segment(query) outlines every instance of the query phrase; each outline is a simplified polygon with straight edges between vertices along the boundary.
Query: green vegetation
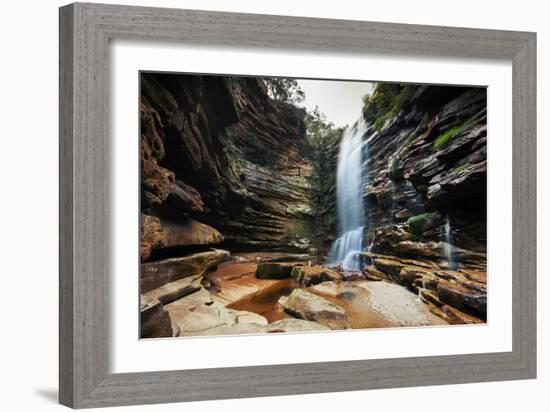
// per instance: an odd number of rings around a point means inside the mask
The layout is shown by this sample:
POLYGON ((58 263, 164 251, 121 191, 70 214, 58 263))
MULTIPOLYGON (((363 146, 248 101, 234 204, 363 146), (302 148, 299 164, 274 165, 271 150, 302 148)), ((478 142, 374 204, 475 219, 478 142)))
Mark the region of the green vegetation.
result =
POLYGON ((430 229, 439 225, 443 223, 443 218, 441 214, 437 212, 426 212, 412 217, 407 220, 407 224, 411 232, 415 235, 419 235, 430 229))
POLYGON ((398 171, 399 164, 399 160, 398 156, 392 156, 389 164, 390 174, 393 180, 399 178, 398 174, 399 170, 398 171))
POLYGON ((327 233, 335 233, 337 224, 336 199, 334 191, 336 175, 334 160, 338 154, 339 143, 345 128, 336 127, 333 123, 327 121, 326 117, 317 107, 312 111, 308 112, 305 116, 304 120, 306 127, 306 137, 309 149, 309 157, 313 166, 312 172, 308 179, 308 183, 312 189, 311 196, 311 203, 314 226, 314 232, 313 240, 318 248, 322 248, 322 240, 327 233))
POLYGON ((466 121, 451 128, 447 130, 443 133, 434 139, 433 145, 435 150, 440 150, 444 148, 457 136, 465 130, 472 126, 476 120, 475 116, 466 121))
POLYGON ((412 131, 407 137, 405 141, 405 146, 409 146, 412 142, 418 136, 416 132, 417 131, 412 131))
POLYGON ((380 130, 388 119, 395 117, 399 114, 403 107, 412 90, 410 85, 406 85, 389 83, 377 83, 372 95, 365 95, 363 98, 363 113, 366 113, 370 118, 374 118, 373 124, 376 130, 380 130))
POLYGON ((252 214, 254 213, 254 209, 249 206, 245 206, 242 211, 243 214, 252 214))
POLYGON ((471 166, 470 162, 465 164, 461 165, 451 170, 451 173, 459 173, 465 170, 471 166))
POLYGON ((414 225, 414 224, 431 217, 435 212, 426 212, 421 214, 410 217, 407 221, 407 224, 410 225, 414 225))
POLYGON ((269 95, 274 99, 279 101, 296 105, 302 103, 305 98, 305 93, 301 89, 295 79, 281 78, 266 78, 264 81, 267 87, 269 95))
POLYGON ((292 269, 291 273, 291 277, 298 281, 298 282, 302 282, 304 280, 305 274, 305 270, 302 268, 298 266, 294 266, 292 269))
POLYGON ((306 138, 308 139, 308 143, 315 148, 323 148, 334 143, 340 139, 345 128, 343 127, 338 128, 331 122, 327 122, 326 115, 319 110, 317 105, 314 110, 306 113, 304 119, 306 127, 306 138))
POLYGON ((409 146, 419 135, 420 132, 424 132, 428 123, 430 116, 428 112, 425 112, 420 122, 414 131, 411 132, 407 137, 404 144, 405 147, 409 146))

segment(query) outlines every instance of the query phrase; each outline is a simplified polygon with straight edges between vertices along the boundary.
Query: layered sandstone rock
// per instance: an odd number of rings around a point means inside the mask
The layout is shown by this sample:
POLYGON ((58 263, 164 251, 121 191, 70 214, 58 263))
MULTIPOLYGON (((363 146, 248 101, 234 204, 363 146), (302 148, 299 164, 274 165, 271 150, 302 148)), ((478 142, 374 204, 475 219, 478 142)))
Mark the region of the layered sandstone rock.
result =
POLYGON ((332 329, 346 329, 350 327, 350 322, 345 310, 338 306, 319 296, 306 291, 302 289, 294 289, 290 295, 280 301, 286 311, 292 315, 302 319, 313 321, 332 329))
POLYGON ((141 325, 140 330, 140 334, 141 338, 149 338, 170 337, 178 335, 178 328, 173 326, 170 317, 159 300, 150 298, 142 295, 140 301, 140 321, 141 325))
POLYGON ((213 250, 175 258, 171 258, 162 260, 143 263, 140 270, 140 283, 141 293, 145 293, 171 282, 184 278, 199 275, 203 275, 209 271, 217 267, 218 264, 229 258, 229 252, 215 249, 213 250))
POLYGON ((174 215, 183 214, 222 233, 227 245, 239 247, 306 251, 311 248, 312 236, 308 177, 311 173, 311 163, 304 154, 308 150, 304 135, 303 113, 293 106, 269 98, 264 83, 259 79, 206 76, 179 76, 159 74, 142 74, 142 206, 159 219, 164 226, 174 225, 174 215), (168 207, 177 213, 167 212, 168 207))

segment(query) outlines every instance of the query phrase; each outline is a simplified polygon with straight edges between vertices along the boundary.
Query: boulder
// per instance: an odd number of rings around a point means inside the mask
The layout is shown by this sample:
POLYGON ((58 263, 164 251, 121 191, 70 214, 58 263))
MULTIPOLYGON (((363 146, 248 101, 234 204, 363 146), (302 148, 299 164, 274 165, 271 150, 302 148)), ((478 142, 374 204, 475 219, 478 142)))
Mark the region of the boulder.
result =
POLYGON ((178 334, 174 332, 178 329, 173 328, 171 319, 167 311, 163 307, 159 300, 150 298, 141 294, 140 303, 140 334, 141 338, 149 338, 172 337, 178 334))
POLYGON ((341 283, 338 283, 330 281, 326 281, 309 287, 308 290, 314 292, 315 294, 319 294, 332 297, 337 297, 340 292, 340 287, 341 283))
POLYGON ((218 264, 229 258, 230 253, 226 251, 217 249, 212 250, 181 257, 167 259, 151 262, 141 264, 140 271, 140 283, 141 293, 145 293, 168 283, 184 278, 203 274, 216 268, 218 264))
POLYGON ((274 322, 268 325, 267 330, 268 333, 295 332, 325 331, 332 330, 327 327, 316 322, 311 321, 307 320, 290 318, 286 318, 274 322))
POLYGON ((293 268, 292 264, 279 263, 273 262, 260 262, 257 267, 256 272, 256 277, 260 279, 282 279, 290 277, 293 268))
POLYGON ((331 329, 345 329, 350 328, 350 321, 344 309, 319 296, 313 294, 302 289, 294 289, 290 295, 282 302, 287 313, 299 318, 312 321, 317 322, 331 329))
POLYGON ((153 250, 159 248, 166 246, 166 234, 163 232, 160 221, 157 217, 147 215, 142 213, 140 221, 140 255, 141 261, 146 261, 150 256, 153 250))
POLYGON ((299 282, 306 286, 313 285, 323 282, 328 281, 336 281, 342 278, 341 277, 340 274, 334 270, 321 266, 293 266, 291 273, 291 277, 295 279, 299 282))

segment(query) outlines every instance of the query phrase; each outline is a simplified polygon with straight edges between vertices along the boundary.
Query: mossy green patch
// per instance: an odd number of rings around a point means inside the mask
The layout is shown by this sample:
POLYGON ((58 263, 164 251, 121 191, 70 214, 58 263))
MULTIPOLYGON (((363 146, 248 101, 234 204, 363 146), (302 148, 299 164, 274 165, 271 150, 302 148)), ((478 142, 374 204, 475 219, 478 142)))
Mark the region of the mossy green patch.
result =
POLYGON ((363 97, 363 112, 367 114, 373 121, 373 125, 376 130, 380 130, 388 120, 397 116, 402 109, 413 88, 409 85, 387 83, 377 83, 375 90, 372 95, 367 95, 363 97))
POLYGON ((470 162, 465 164, 461 165, 451 170, 452 173, 459 173, 465 170, 471 166, 470 162))
POLYGON ((476 119, 477 118, 473 117, 464 122, 453 127, 447 130, 443 133, 434 139, 433 146, 435 150, 440 150, 444 148, 457 136, 464 131, 470 127, 475 123, 476 119))
POLYGON ((426 212, 424 213, 410 217, 407 221, 410 230, 413 234, 418 236, 426 231, 443 223, 443 219, 440 213, 436 212, 426 212))

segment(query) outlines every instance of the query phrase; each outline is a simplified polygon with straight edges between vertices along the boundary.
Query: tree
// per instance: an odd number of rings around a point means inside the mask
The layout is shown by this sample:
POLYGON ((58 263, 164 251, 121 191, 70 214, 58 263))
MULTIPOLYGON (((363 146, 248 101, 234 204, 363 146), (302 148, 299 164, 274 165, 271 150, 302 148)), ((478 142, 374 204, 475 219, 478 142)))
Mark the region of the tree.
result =
POLYGON ((297 80, 285 78, 268 78, 264 80, 269 94, 273 99, 287 103, 296 104, 302 103, 305 98, 305 94, 298 84, 297 80))
POLYGON ((331 122, 327 121, 326 115, 319 110, 317 105, 314 110, 306 113, 304 120, 306 126, 308 142, 315 147, 323 147, 330 144, 340 137, 345 128, 338 128, 331 122))

